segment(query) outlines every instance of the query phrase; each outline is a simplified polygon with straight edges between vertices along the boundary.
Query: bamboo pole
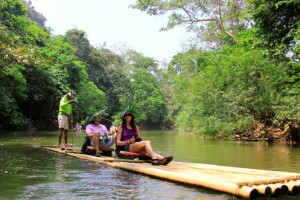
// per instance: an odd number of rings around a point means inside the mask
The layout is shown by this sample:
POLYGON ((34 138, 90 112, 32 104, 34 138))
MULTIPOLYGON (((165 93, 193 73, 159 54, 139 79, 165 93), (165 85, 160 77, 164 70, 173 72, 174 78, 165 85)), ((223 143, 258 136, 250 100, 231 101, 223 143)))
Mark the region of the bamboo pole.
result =
POLYGON ((286 183, 286 184, 288 188, 289 194, 291 195, 295 195, 299 193, 300 191, 299 185, 295 182, 291 182, 293 181, 286 183))
POLYGON ((121 159, 117 159, 113 160, 104 160, 104 162, 120 162, 135 163, 150 163, 150 161, 148 160, 135 160, 121 159))
POLYGON ((291 182, 296 182, 294 183, 300 187, 300 180, 296 180, 291 182))
MULTIPOLYGON (((73 114, 73 105, 74 107, 73 103, 72 101, 71 110, 70 121, 71 126, 71 130, 72 144, 73 147, 74 130, 74 123, 73 119, 74 121, 73 114)), ((71 92, 70 91, 72 100, 73 102, 73 96, 72 91, 71 92)))
POLYGON ((288 194, 289 192, 288 186, 286 184, 282 183, 277 183, 274 185, 278 185, 280 187, 282 194, 288 194))
POLYGON ((241 186, 246 185, 250 186, 255 185, 271 184, 282 183, 286 181, 294 180, 298 180, 293 176, 285 176, 278 174, 276 178, 267 178, 267 177, 263 179, 258 179, 251 181, 245 181, 237 182, 237 185, 241 186))
POLYGON ((271 184, 267 185, 271 188, 272 192, 272 196, 277 197, 281 195, 282 194, 281 187, 279 185, 273 184, 271 184))
POLYGON ((292 176, 290 177, 296 179, 294 180, 300 179, 300 174, 298 173, 289 172, 275 171, 269 170, 253 169, 247 168, 233 167, 216 165, 197 163, 191 163, 175 162, 175 161, 171 163, 175 163, 180 166, 198 169, 201 170, 209 169, 222 172, 225 172, 237 174, 250 174, 257 175, 272 176, 273 174, 277 175, 292 176))
POLYGON ((266 185, 255 185, 251 187, 254 188, 258 190, 259 194, 263 195, 264 196, 270 197, 272 194, 272 190, 270 186, 266 185))
MULTIPOLYGON (((75 156, 76 157, 92 161, 95 161, 99 163, 107 165, 108 162, 117 162, 134 163, 149 163, 149 161, 145 160, 134 160, 120 159, 116 159, 111 157, 107 157, 103 156, 99 157, 90 156, 85 154, 80 154, 75 156)), ((73 153, 74 152, 67 152, 67 154, 74 156, 73 153)))

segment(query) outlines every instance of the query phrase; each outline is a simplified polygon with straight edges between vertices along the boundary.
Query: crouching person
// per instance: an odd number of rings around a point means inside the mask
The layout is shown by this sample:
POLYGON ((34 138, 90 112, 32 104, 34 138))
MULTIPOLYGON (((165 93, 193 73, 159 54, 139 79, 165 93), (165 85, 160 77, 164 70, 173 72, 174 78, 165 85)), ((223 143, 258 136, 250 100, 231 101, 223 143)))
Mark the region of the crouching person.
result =
POLYGON ((95 147, 96 151, 95 157, 100 157, 101 155, 99 149, 99 147, 106 147, 104 148, 111 147, 116 141, 116 134, 112 135, 108 135, 108 131, 105 125, 100 124, 101 118, 100 116, 94 116, 91 123, 86 127, 86 134, 90 141, 91 145, 91 146, 95 147))

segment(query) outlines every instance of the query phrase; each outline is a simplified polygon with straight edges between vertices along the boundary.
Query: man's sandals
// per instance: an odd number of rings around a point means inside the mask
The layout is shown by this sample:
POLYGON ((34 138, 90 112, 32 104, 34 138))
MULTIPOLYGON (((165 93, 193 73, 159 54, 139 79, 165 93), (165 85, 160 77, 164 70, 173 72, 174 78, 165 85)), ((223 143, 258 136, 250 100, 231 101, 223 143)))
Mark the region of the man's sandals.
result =
POLYGON ((173 156, 168 156, 170 157, 164 157, 163 160, 156 159, 152 159, 152 165, 165 165, 165 166, 170 163, 173 159, 173 156))

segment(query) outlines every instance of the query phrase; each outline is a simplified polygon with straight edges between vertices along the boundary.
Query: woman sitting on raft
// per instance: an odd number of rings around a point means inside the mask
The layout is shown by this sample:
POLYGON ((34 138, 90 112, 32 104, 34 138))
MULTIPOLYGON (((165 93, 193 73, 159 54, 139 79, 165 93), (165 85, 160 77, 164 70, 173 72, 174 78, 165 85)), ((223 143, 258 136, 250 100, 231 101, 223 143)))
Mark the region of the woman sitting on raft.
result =
POLYGON ((139 128, 135 123, 133 114, 129 112, 125 112, 123 115, 122 120, 122 125, 118 128, 117 141, 117 146, 122 146, 125 151, 136 153, 139 153, 145 156, 151 157, 152 161, 152 165, 166 165, 171 162, 173 158, 172 156, 168 157, 164 157, 154 152, 152 148, 151 143, 150 141, 136 141, 136 139, 140 138, 140 132, 139 128))

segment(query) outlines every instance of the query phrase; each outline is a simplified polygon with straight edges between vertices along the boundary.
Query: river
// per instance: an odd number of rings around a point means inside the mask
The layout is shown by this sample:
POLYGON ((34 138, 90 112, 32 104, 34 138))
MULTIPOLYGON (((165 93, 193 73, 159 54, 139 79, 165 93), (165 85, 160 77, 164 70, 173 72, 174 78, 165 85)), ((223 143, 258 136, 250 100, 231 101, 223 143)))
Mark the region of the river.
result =
MULTIPOLYGON (((0 199, 86 199, 154 199, 171 200, 175 199, 222 200, 228 200, 239 199, 230 195, 204 188, 195 187, 154 178, 106 166, 96 163, 58 154, 41 149, 40 145, 57 145, 58 131, 36 131, 34 132, 0 132, 0 199)), ((154 150, 158 153, 166 156, 173 155, 175 161, 181 161, 260 169, 294 172, 300 172, 300 148, 296 146, 263 142, 246 142, 230 140, 219 140, 201 139, 174 131, 142 131, 143 139, 151 140, 154 150)), ((82 147, 83 139, 83 132, 74 132, 73 136, 69 132, 69 144, 82 147)), ((295 196, 283 196, 275 199, 300 199, 299 195, 295 196)), ((273 199, 271 198, 259 198, 263 199, 273 199)))

